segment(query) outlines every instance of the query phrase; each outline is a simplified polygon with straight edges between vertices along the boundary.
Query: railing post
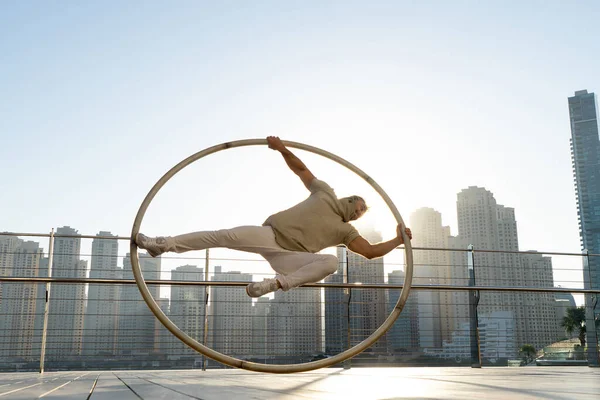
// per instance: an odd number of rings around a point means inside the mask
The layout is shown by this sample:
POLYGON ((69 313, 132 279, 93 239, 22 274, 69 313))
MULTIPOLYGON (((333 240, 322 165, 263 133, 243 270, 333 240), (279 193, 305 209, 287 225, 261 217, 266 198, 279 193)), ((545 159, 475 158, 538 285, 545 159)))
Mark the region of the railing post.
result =
MULTIPOLYGON (((598 297, 596 294, 585 294, 585 318, 587 346, 587 358, 589 367, 600 367, 600 356, 598 346, 598 337, 596 327, 595 309, 596 309, 598 297)), ((587 272, 587 279, 584 277, 584 289, 595 289, 592 273, 592 268, 597 266, 597 260, 591 262, 588 249, 583 249, 583 255, 584 273, 587 272)))
MULTIPOLYGON (((469 291, 469 308, 470 332, 471 368, 481 368, 480 341, 478 325, 478 315, 477 308, 481 294, 477 290, 469 291)), ((476 282, 475 278, 474 245, 468 245, 467 261, 469 278, 469 286, 475 286, 476 282)))
MULTIPOLYGON (((347 349, 352 348, 351 339, 351 311, 350 307, 351 297, 351 288, 344 289, 344 294, 347 300, 346 304, 347 312, 347 349)), ((343 272, 343 283, 345 284, 349 283, 349 262, 348 249, 345 247, 342 248, 343 261, 344 265, 342 270, 343 272)), ((343 362, 343 369, 351 369, 351 360, 349 359, 343 362)))
MULTIPOLYGON (((46 285, 45 298, 44 315, 42 333, 42 337, 40 355, 40 373, 43 374, 44 372, 45 354, 47 338, 47 330, 48 322, 49 306, 51 283, 47 281, 46 285)), ((52 228, 50 235, 49 241, 48 272, 48 279, 52 277, 53 252, 54 242, 54 228, 52 228)))
MULTIPOLYGON (((209 292, 209 286, 204 286, 205 293, 205 297, 204 320, 204 326, 203 345, 207 346, 208 334, 208 314, 209 292)), ((209 282, 209 250, 208 247, 205 251, 205 282, 209 282)), ((202 370, 206 372, 207 357, 203 354, 202 370)))

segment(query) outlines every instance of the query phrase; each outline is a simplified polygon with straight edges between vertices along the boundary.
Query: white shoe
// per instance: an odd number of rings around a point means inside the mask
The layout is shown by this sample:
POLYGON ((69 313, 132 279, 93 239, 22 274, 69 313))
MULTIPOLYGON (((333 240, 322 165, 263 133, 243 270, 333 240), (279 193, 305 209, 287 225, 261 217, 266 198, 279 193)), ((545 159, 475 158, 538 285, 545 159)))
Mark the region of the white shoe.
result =
POLYGON ((274 292, 278 290, 279 286, 278 281, 274 278, 268 278, 260 282, 254 282, 247 285, 246 290, 248 296, 253 297, 260 297, 268 293, 274 292))
POLYGON ((147 250, 152 257, 156 257, 167 251, 167 241, 165 237, 161 237, 151 238, 143 234, 139 233, 136 235, 135 242, 139 248, 147 250))

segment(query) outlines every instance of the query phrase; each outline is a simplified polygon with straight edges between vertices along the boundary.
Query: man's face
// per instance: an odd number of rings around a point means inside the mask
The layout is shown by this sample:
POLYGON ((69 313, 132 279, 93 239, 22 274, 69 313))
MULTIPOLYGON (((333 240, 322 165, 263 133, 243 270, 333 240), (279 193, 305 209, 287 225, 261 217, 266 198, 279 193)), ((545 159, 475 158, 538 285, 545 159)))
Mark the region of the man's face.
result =
POLYGON ((355 201, 355 212, 353 217, 352 220, 356 220, 360 218, 367 211, 367 207, 365 202, 364 201, 359 199, 360 200, 355 201))

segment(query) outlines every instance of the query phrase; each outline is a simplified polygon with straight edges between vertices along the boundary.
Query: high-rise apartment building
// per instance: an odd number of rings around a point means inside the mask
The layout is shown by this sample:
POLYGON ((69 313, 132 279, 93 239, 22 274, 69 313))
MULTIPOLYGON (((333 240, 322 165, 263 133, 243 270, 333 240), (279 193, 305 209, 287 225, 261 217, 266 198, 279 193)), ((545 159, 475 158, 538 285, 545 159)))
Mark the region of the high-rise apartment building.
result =
MULTIPOLYGON (((0 276, 12 276, 14 265, 15 252, 22 243, 23 241, 17 237, 9 236, 0 236, 0 276)), ((8 320, 4 318, 0 318, 0 356, 5 357, 10 357, 10 334, 8 330, 8 320)), ((4 282, 0 282, 0 312, 5 316, 9 309, 8 299, 6 292, 10 285, 4 282)))
MULTIPOLYGON (((178 327, 188 335, 203 344, 204 332, 204 322, 207 311, 205 305, 206 286, 194 286, 172 285, 171 290, 170 318, 178 327)), ((204 273, 204 269, 193 265, 185 265, 177 268, 171 272, 171 279, 179 281, 205 281, 204 273)), ((173 336, 168 339, 172 344, 170 353, 176 357, 185 357, 196 356, 197 352, 189 347, 173 336)))
MULTIPOLYGON (((416 293, 418 300, 419 336, 420 348, 441 348, 443 340, 448 340, 456 327, 453 304, 453 292, 433 290, 429 291, 423 290, 416 293)), ((412 247, 447 249, 449 245, 450 235, 450 228, 442 225, 442 217, 440 213, 430 208, 420 208, 410 215, 410 226, 413 233, 412 247)), ((451 253, 447 251, 433 250, 413 250, 414 264, 413 283, 423 285, 431 284, 444 285, 451 284, 453 269, 451 265, 451 253)))
MULTIPOLYGON (((573 171, 575 183, 581 246, 591 254, 600 254, 600 144, 598 122, 598 107, 594 93, 589 93, 585 90, 575 91, 574 96, 568 98, 571 132, 571 148, 573 171)), ((590 329, 600 314, 600 304, 590 295, 586 295, 585 299, 587 311, 586 318, 588 341, 588 360, 596 366, 600 365, 598 353, 598 341, 600 337, 600 327, 596 329, 590 329)), ((600 257, 590 257, 584 260, 583 280, 585 289, 600 289, 600 257)))
POLYGON ((264 363, 273 356, 272 351, 269 347, 269 343, 271 343, 275 334, 270 327, 270 313, 271 309, 270 304, 270 299, 264 296, 257 299, 253 306, 252 331, 252 358, 259 360, 264 363))
MULTIPOLYGON (((469 285, 469 259, 467 251, 468 247, 468 241, 459 236, 450 236, 448 239, 448 249, 457 249, 449 252, 449 257, 451 268, 451 277, 448 284, 452 285, 463 286, 469 285)), ((463 328, 465 323, 469 323, 470 314, 469 313, 469 292, 456 290, 451 292, 450 306, 452 310, 450 313, 454 321, 454 329, 459 331, 463 328)))
MULTIPOLYGON (((115 355, 117 351, 117 335, 119 315, 119 286, 114 284, 89 284, 88 291, 84 325, 83 352, 85 356, 108 356, 115 355)), ((101 279, 122 279, 122 269, 117 266, 118 258, 118 240, 114 239, 95 238, 92 242, 92 250, 90 268, 90 278, 101 279)), ((105 237, 116 237, 109 232, 102 231, 96 236, 105 237)))
POLYGON ((269 333, 274 333, 269 336, 268 350, 270 354, 287 359, 291 362, 304 362, 309 360, 312 355, 323 352, 321 297, 321 290, 317 288, 296 288, 286 292, 280 290, 274 293, 274 297, 269 306, 269 333))
MULTIPOLYGON (((386 295, 385 291, 376 289, 352 289, 350 300, 350 345, 353 346, 370 336, 384 322, 387 317, 386 295)), ((341 266, 348 264, 348 283, 358 283, 381 284, 385 283, 384 272, 384 257, 370 260, 345 248, 341 247, 336 250, 341 266)), ((373 353, 382 354, 387 354, 387 337, 382 337, 370 349, 373 353)), ((362 234, 370 243, 377 243, 382 241, 381 233, 376 232, 367 232, 362 234)))
MULTIPOLYGON (((0 333, 0 356, 6 358, 13 358, 30 361, 39 357, 39 353, 41 338, 41 329, 39 311, 43 309, 44 299, 41 295, 41 284, 22 282, 16 283, 3 283, 3 288, 0 300, 0 333)), ((39 277, 40 265, 43 256, 43 251, 37 242, 25 241, 12 237, 0 237, 0 268, 3 276, 24 277, 39 277)))
MULTIPOLYGON (((13 268, 15 251, 23 241, 17 237, 11 236, 0 236, 0 276, 11 276, 13 268)), ((2 304, 4 298, 3 293, 4 283, 0 282, 0 304, 2 304)), ((2 325, 2 321, 0 321, 0 328, 2 325)))
MULTIPOLYGON (((121 354, 148 354, 158 350, 156 340, 157 323, 160 324, 143 299, 137 285, 122 285, 118 287, 120 300, 118 309, 119 313, 118 330, 118 349, 121 354)), ((160 280, 161 257, 153 258, 145 253, 138 253, 140 268, 145 280, 160 280)), ((127 253, 123 260, 123 267, 122 274, 124 279, 130 280, 134 279, 132 270, 130 253, 127 253)), ((148 289, 155 301, 159 301, 160 294, 159 285, 148 285, 148 289)))
MULTIPOLYGON (((519 295, 524 304, 524 309, 529 310, 528 317, 529 321, 535 328, 530 331, 528 336, 532 338, 532 342, 540 345, 547 342, 550 338, 550 343, 557 341, 562 337, 556 334, 559 325, 555 319, 556 311, 556 301, 555 296, 551 293, 536 293, 526 292, 519 295)), ((553 288, 554 286, 551 257, 545 256, 541 254, 521 254, 520 258, 522 269, 524 282, 528 286, 547 288, 553 288)))
MULTIPOLYGON (((476 251, 474 259, 476 284, 486 286, 523 286, 541 284, 552 287, 552 271, 550 259, 535 255, 528 256, 511 253, 486 252, 477 250, 509 251, 514 252, 519 251, 516 219, 514 209, 497 204, 493 194, 484 188, 470 187, 458 193, 457 207, 459 236, 462 241, 473 245, 476 251)), ((543 319, 554 311, 554 302, 552 297, 544 294, 528 295, 523 293, 485 291, 481 296, 478 307, 479 319, 488 318, 495 312, 508 311, 514 319, 516 349, 513 356, 517 355, 518 347, 524 344, 531 344, 538 348, 546 346, 554 341, 555 328, 548 325, 553 322, 553 318, 543 319)), ((503 314, 506 319, 509 314, 503 314)))
MULTIPOLYGON (((568 98, 571 132, 571 147, 573 170, 576 187, 577 205, 582 249, 586 249, 592 254, 600 254, 600 213, 596 210, 600 210, 600 145, 596 97, 594 93, 589 93, 585 90, 575 92, 575 96, 568 98)), ((600 277, 598 269, 599 263, 591 262, 589 272, 594 279, 587 285, 598 287, 600 277)))
MULTIPOLYGON (((412 351, 416 351, 419 347, 419 321, 418 296, 416 292, 411 292, 400 315, 392 327, 387 334, 388 345, 390 352, 397 353, 412 351)), ((405 272, 397 269, 388 274, 388 284, 393 285, 403 285, 405 278, 405 272)), ((388 291, 388 314, 392 312, 397 303, 400 296, 401 290, 397 289, 393 290, 388 291)))
MULTIPOLYGON (((74 356, 80 356, 82 352, 85 300, 85 284, 68 284, 56 283, 51 286, 46 351, 46 357, 48 361, 58 360, 74 356)), ((71 237, 56 237, 54 241, 52 277, 61 278, 86 278, 87 262, 80 259, 81 240, 77 231, 71 227, 65 226, 56 229, 56 235, 66 235, 71 237)))
MULTIPOLYGON (((348 336, 348 313, 349 307, 348 305, 349 297, 345 290, 340 288, 324 288, 325 308, 325 354, 334 355, 342 352, 349 347, 348 336)), ((339 284, 343 283, 343 272, 345 268, 345 262, 347 249, 343 248, 338 254, 340 258, 339 264, 337 272, 326 277, 324 283, 339 284)))
MULTIPOLYGON (((226 286, 213 286, 210 291, 211 315, 211 344, 215 350, 225 354, 240 357, 248 357, 252 351, 252 314, 252 298, 248 297, 244 287, 226 286)), ((252 280, 252 275, 242 273, 237 271, 223 272, 221 267, 217 266, 211 280, 218 281, 228 281, 233 282, 238 281, 247 282, 252 280)))
MULTIPOLYGON (((154 352, 157 352, 163 355, 169 355, 172 348, 172 344, 175 340, 179 341, 179 339, 175 338, 173 334, 163 326, 163 325, 158 319, 154 317, 154 352)), ((170 310, 170 299, 166 297, 161 297, 156 299, 156 301, 161 310, 165 313, 166 316, 170 318, 171 313, 170 310)))
POLYGON ((562 327, 562 323, 566 315, 569 308, 576 308, 577 306, 574 298, 571 293, 555 293, 555 308, 556 330, 557 331, 556 336, 559 340, 564 339, 568 337, 564 327, 562 327))
POLYGON ((516 348, 520 347, 516 341, 515 322, 512 311, 495 311, 489 314, 485 314, 480 317, 479 325, 480 347, 481 357, 494 364, 502 359, 508 359, 514 357, 514 353, 516 348))

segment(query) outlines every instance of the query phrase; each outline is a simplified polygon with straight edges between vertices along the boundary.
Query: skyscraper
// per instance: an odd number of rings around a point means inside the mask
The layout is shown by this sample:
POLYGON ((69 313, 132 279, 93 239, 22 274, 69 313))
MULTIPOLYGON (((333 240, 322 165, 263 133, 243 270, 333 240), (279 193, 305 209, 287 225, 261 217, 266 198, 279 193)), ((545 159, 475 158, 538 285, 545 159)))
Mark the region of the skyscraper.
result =
MULTIPOLYGON (((450 236, 448 240, 448 248, 460 250, 460 251, 450 251, 451 279, 449 284, 454 285, 465 286, 469 284, 468 257, 466 250, 468 249, 468 241, 460 236, 450 236)), ((450 303, 453 310, 449 313, 453 316, 455 331, 461 331, 465 323, 469 324, 469 292, 465 291, 452 291, 450 303)))
MULTIPOLYGON (((529 311, 528 318, 535 327, 528 333, 533 343, 546 343, 550 338, 550 342, 556 341, 562 337, 556 335, 557 328, 560 326, 555 319, 556 311, 556 297, 551 293, 526 293, 521 293, 519 298, 524 304, 524 308, 529 311)), ((545 256, 541 254, 522 254, 520 257, 524 282, 529 286, 546 288, 550 288, 554 287, 552 264, 551 257, 545 256)))
POLYGON ((500 359, 508 359, 514 357, 515 348, 519 347, 516 341, 514 321, 513 314, 508 311, 495 311, 491 313, 482 315, 479 322, 480 347, 481 357, 495 364, 500 359))
MULTIPOLYGON (((0 276, 11 276, 14 263, 14 259, 15 251, 18 247, 23 241, 17 237, 11 236, 0 236, 0 276)), ((0 304, 2 304, 4 298, 2 295, 3 287, 4 283, 0 282, 0 304)), ((0 320, 0 328, 2 322, 0 320)))
MULTIPOLYGON (((385 291, 376 289, 352 289, 350 300, 350 345, 353 346, 367 338, 381 325, 387 317, 386 295, 385 291)), ((337 254, 342 264, 348 262, 348 283, 357 283, 384 284, 384 257, 370 260, 344 248, 337 248, 337 254)), ((370 350, 376 353, 383 354, 387 353, 386 335, 374 343, 370 350)), ((381 233, 376 232, 367 232, 362 234, 370 243, 377 243, 382 241, 381 233)))
MULTIPOLYGON (((575 96, 568 98, 571 130, 571 151, 577 201, 581 246, 592 254, 600 254, 600 147, 597 104, 594 93, 589 93, 585 90, 575 91, 575 96)), ((600 313, 600 302, 594 302, 592 295, 586 295, 586 324, 588 332, 588 360, 593 360, 593 365, 599 366, 598 353, 598 330, 590 329, 594 325, 594 321, 600 313)), ((584 288, 599 290, 600 286, 600 257, 590 257, 588 262, 584 264, 584 288)))
MULTIPOLYGON (((0 327, 0 356, 14 358, 31 361, 39 356, 39 346, 41 335, 39 317, 35 312, 40 310, 40 306, 44 299, 38 296, 38 283, 18 283, 5 283, 0 303, 1 316, 0 327)), ((10 257, 4 256, 0 261, 0 268, 4 269, 4 275, 19 277, 37 277, 39 273, 43 252, 38 243, 30 241, 25 242, 14 237, 10 240, 0 237, 1 248, 10 252, 10 257), (8 259, 12 265, 6 264, 8 259)))
POLYGON ((293 362, 304 362, 309 360, 312 355, 322 352, 322 331, 321 290, 317 288, 297 288, 286 292, 280 290, 274 293, 274 299, 270 302, 268 328, 275 335, 269 335, 268 351, 276 356, 289 359, 293 362))
MULTIPOLYGON (((119 286, 112 284, 89 284, 84 329, 84 355, 89 356, 101 355, 106 356, 116 354, 118 320, 119 310, 119 286)), ((117 267, 118 253, 118 241, 114 239, 103 239, 95 238, 92 242, 92 250, 90 272, 90 278, 103 279, 122 279, 122 269, 117 267)), ((100 231, 97 236, 114 236, 110 232, 100 231)))
MULTIPOLYGON (((325 306, 325 354, 334 355, 344 351, 349 347, 348 336, 348 304, 349 298, 344 289, 338 288, 324 288, 325 306)), ((343 271, 345 268, 346 258, 345 253, 350 250, 343 248, 338 252, 339 264, 337 272, 325 278, 325 283, 339 284, 343 282, 343 271)))
MULTIPOLYGON (((589 93, 585 90, 575 92, 575 96, 568 98, 571 130, 571 152, 576 191, 581 243, 583 249, 587 249, 592 254, 600 254, 600 215, 596 215, 596 210, 600 209, 600 145, 596 101, 594 93, 589 93)), ((589 271, 595 279, 591 283, 598 286, 598 264, 593 262, 589 271)))
MULTIPOLYGON (((392 327, 387 334, 389 348, 391 352, 398 353, 409 351, 416 351, 419 347, 418 295, 415 292, 411 292, 400 315, 392 327)), ((388 274, 388 284, 393 285, 404 285, 405 275, 404 271, 399 270, 395 270, 388 274)), ((400 290, 387 290, 388 294, 388 313, 392 312, 400 296, 400 290)))
MULTIPOLYGON (((0 236, 0 276, 12 276, 13 272, 15 252, 23 241, 17 237, 9 236, 0 236)), ((10 334, 7 327, 8 323, 8 319, 4 318, 0 318, 0 356, 7 357, 10 355, 10 347, 9 343, 10 339, 10 334)), ((0 314, 7 315, 9 306, 6 291, 9 286, 8 283, 0 282, 0 314)))
MULTIPOLYGON (((53 284, 51 288, 46 351, 46 359, 49 361, 62 359, 71 356, 80 356, 82 352, 82 342, 84 322, 85 294, 85 284, 53 284)), ((80 253, 81 240, 77 231, 70 227, 66 226, 57 228, 56 235, 67 235, 76 237, 56 237, 54 243, 52 273, 52 277, 63 278, 86 278, 87 262, 79 259, 80 253)))
POLYGON ((252 330, 252 354, 253 358, 265 363, 266 363, 272 354, 269 350, 269 344, 272 338, 273 332, 269 329, 270 309, 270 299, 265 296, 258 298, 253 307, 252 330))
MULTIPOLYGON (((455 328, 452 292, 431 290, 432 291, 417 291, 418 297, 419 334, 420 348, 442 348, 442 340, 449 340, 455 328)), ((423 207, 413 212, 410 217, 410 224, 414 238, 411 242, 414 247, 439 248, 449 248, 450 228, 442 225, 442 217, 440 213, 430 208, 423 207)), ((436 284, 440 285, 451 284, 452 267, 450 261, 451 255, 448 251, 428 250, 414 251, 414 284, 436 284)))
POLYGON ((567 310, 570 308, 576 308, 577 306, 574 298, 571 293, 555 293, 555 311, 556 325, 557 331, 556 336, 558 340, 563 339, 568 337, 564 327, 562 327, 562 323, 564 318, 567 314, 567 310))
MULTIPOLYGON (((248 297, 243 287, 218 286, 220 287, 211 287, 211 323, 210 327, 212 332, 211 343, 214 349, 225 354, 241 357, 247 357, 251 355, 252 337, 252 298, 248 297)), ((212 281, 241 281, 246 282, 252 280, 252 275, 242 273, 238 271, 222 272, 221 266, 216 266, 212 281)))
MULTIPOLYGON (((458 193, 457 206, 459 236, 462 241, 473 245, 475 249, 496 250, 515 252, 519 250, 516 219, 514 209, 497 204, 493 194, 484 188, 470 187, 458 193)), ((496 292, 488 291, 482 293, 478 308, 480 320, 488 318, 496 311, 508 311, 510 314, 502 314, 504 319, 514 318, 514 325, 507 322, 507 326, 515 326, 515 342, 518 347, 524 344, 533 344, 537 349, 553 343, 555 328, 549 329, 547 323, 554 323, 550 315, 554 307, 553 297, 543 294, 533 295, 511 292, 496 292), (548 319, 541 318, 547 315, 548 319)), ((551 263, 550 259, 535 255, 528 257, 513 253, 494 253, 478 251, 474 256, 476 285, 491 286, 535 286, 536 282, 529 281, 533 266, 542 265, 536 278, 539 283, 543 282, 547 285, 553 281, 551 263)), ((515 347, 513 356, 517 355, 518 348, 515 347)))
MULTIPOLYGON (((150 353, 156 350, 156 325, 158 321, 147 306, 142 297, 137 285, 120 285, 120 293, 118 330, 119 334, 118 346, 120 354, 150 353)), ((140 268, 145 280, 160 280, 161 258, 152 258, 146 253, 138 253, 140 268)), ((128 252, 123 260, 123 267, 122 274, 124 279, 130 280, 134 279, 132 270, 130 253, 128 252)), ((159 285, 148 285, 148 289, 155 301, 159 302, 159 285)))
MULTIPOLYGON (((172 347, 171 343, 174 343, 174 340, 179 341, 179 339, 175 338, 173 334, 165 328, 161 322, 157 318, 153 317, 154 319, 154 351, 164 355, 169 355, 172 347)), ((170 318, 170 299, 166 297, 162 297, 155 299, 160 308, 165 314, 166 316, 170 318)))
MULTIPOLYGON (((206 310, 205 303, 206 286, 193 286, 171 285, 170 319, 184 332, 201 343, 203 343, 204 333, 204 322, 206 310)), ((185 265, 177 268, 171 272, 171 279, 179 281, 204 281, 204 269, 193 265, 185 265)), ((190 348, 172 335, 168 339, 172 344, 172 353, 176 356, 196 356, 197 352, 190 348)))

